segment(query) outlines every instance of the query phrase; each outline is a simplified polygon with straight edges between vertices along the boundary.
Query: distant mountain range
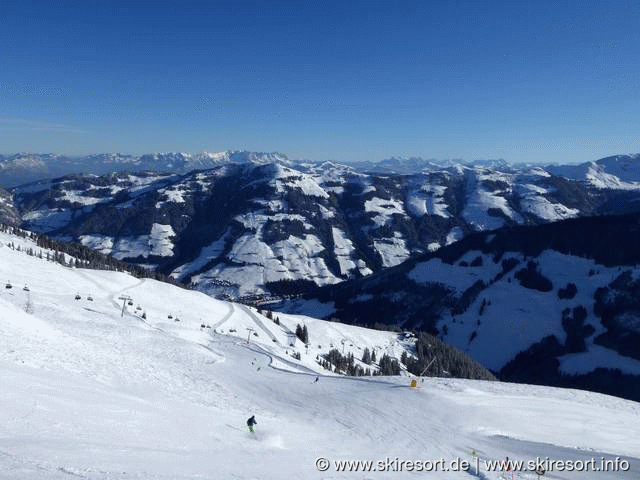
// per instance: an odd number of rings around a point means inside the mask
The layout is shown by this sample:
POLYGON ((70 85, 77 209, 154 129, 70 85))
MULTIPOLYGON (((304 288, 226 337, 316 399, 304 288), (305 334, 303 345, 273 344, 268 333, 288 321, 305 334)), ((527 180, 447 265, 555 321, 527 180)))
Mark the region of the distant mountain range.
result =
MULTIPOLYGON (((291 159, 287 155, 275 152, 267 153, 243 151, 222 151, 218 152, 184 153, 174 152, 137 155, 114 153, 105 153, 80 156, 22 153, 0 155, 0 187, 8 188, 31 182, 73 174, 93 174, 100 175, 122 171, 133 172, 152 171, 156 172, 184 174, 194 170, 202 170, 232 163, 246 163, 261 164, 277 162, 291 166, 325 163, 291 159)), ((597 184, 611 180, 614 186, 616 181, 611 175, 623 183, 639 181, 640 175, 638 164, 639 154, 613 156, 580 164, 562 165, 526 164, 511 164, 502 159, 482 159, 467 161, 456 159, 426 159, 419 157, 393 157, 377 161, 367 161, 348 163, 357 172, 385 174, 412 174, 438 171, 462 165, 468 167, 479 167, 506 172, 519 172, 539 167, 555 175, 576 180, 587 180, 597 184)))
POLYGON ((4 202, 8 215, 18 216, 25 228, 75 242, 173 276, 212 295, 223 294, 235 297, 298 293, 307 286, 324 285, 365 276, 456 241, 473 232, 518 225, 535 225, 575 217, 625 213, 640 210, 640 173, 634 168, 636 157, 624 156, 613 157, 579 167, 514 167, 503 163, 470 165, 454 163, 410 174, 366 173, 353 167, 326 162, 321 164, 293 162, 280 154, 228 152, 195 156, 183 154, 146 155, 141 157, 95 156, 89 164, 104 169, 119 167, 135 170, 96 174, 74 174, 11 188, 12 202, 4 202))
POLYGON ((120 171, 135 172, 152 171, 166 173, 185 173, 198 169, 206 169, 230 163, 268 163, 276 161, 285 163, 289 161, 285 155, 277 153, 260 153, 241 151, 224 151, 222 152, 203 152, 198 154, 184 153, 156 153, 137 156, 117 153, 110 153, 81 156, 69 156, 53 154, 29 154, 21 153, 9 155, 0 155, 0 186, 7 188, 30 182, 74 174, 88 174, 101 175, 120 171))

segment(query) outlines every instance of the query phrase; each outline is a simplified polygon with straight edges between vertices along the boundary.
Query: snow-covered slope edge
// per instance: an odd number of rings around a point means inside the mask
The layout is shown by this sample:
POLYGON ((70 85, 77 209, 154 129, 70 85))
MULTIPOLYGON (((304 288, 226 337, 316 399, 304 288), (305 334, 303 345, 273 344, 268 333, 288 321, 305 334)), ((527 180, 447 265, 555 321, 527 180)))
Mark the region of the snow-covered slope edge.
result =
MULTIPOLYGON (((137 279, 123 273, 70 268, 25 254, 26 240, 0 233, 0 275, 8 280, 0 293, 0 422, 4 431, 0 439, 1 479, 46 479, 186 479, 205 478, 278 479, 291 474, 305 478, 360 478, 371 474, 338 473, 331 462, 328 472, 318 472, 316 459, 381 461, 408 460, 455 462, 458 457, 473 464, 472 451, 483 460, 505 458, 527 460, 547 456, 555 460, 621 459, 630 469, 614 478, 633 478, 640 465, 636 449, 640 439, 640 406, 636 403, 585 392, 491 382, 428 378, 416 389, 408 388, 408 377, 352 378, 322 374, 317 383, 313 360, 306 363, 303 350, 300 363, 287 356, 282 335, 253 311, 153 280, 137 279), (258 423, 256 435, 247 433, 244 420, 255 413, 258 423)), ((330 324, 343 337, 360 335, 367 340, 394 349, 393 334, 330 324)), ((470 478, 469 473, 432 472, 430 478, 470 478)), ((574 472, 554 472, 553 478, 584 478, 574 472)), ((492 478, 482 462, 476 478, 492 478)), ((611 472, 593 472, 588 478, 611 478, 611 472)), ((536 478, 528 472, 521 478, 536 478)))

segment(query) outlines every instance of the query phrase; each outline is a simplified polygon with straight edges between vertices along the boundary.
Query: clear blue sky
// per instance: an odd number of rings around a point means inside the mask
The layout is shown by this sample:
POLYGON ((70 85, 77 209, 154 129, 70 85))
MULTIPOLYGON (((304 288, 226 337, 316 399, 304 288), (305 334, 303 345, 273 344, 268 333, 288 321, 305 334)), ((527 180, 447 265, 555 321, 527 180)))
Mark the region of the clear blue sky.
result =
POLYGON ((376 160, 394 156, 421 156, 427 158, 503 158, 509 161, 579 162, 617 153, 640 152, 640 5, 624 1, 556 2, 303 1, 278 2, 229 0, 200 2, 34 1, 0 1, 0 152, 53 152, 57 153, 187 151, 238 149, 282 152, 299 159, 376 160))

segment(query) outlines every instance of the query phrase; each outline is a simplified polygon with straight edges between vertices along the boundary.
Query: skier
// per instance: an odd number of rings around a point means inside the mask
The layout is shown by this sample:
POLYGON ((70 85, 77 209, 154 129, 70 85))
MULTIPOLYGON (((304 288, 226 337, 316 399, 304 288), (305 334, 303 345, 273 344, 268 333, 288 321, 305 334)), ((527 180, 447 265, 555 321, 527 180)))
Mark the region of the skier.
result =
POLYGON ((251 416, 247 421, 247 424, 250 432, 254 434, 254 430, 253 426, 258 424, 257 423, 255 419, 255 416, 251 416))
POLYGON ((315 383, 317 383, 319 380, 319 376, 317 376, 314 382, 315 383))

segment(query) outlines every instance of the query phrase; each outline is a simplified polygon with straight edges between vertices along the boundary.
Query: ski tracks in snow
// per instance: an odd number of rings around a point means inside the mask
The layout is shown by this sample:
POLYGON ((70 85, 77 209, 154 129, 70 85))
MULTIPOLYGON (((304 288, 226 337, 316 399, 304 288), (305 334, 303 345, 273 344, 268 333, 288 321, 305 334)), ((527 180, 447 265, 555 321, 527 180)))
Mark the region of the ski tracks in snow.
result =
POLYGON ((211 327, 214 332, 226 322, 235 312, 235 308, 233 303, 229 301, 228 306, 229 304, 229 310, 224 316, 224 317, 211 327))
POLYGON ((282 345, 277 338, 264 324, 258 317, 256 314, 251 311, 251 309, 244 305, 239 305, 239 308, 245 312, 252 320, 256 325, 259 328, 266 333, 267 336, 271 338, 273 342, 282 347, 282 345))

